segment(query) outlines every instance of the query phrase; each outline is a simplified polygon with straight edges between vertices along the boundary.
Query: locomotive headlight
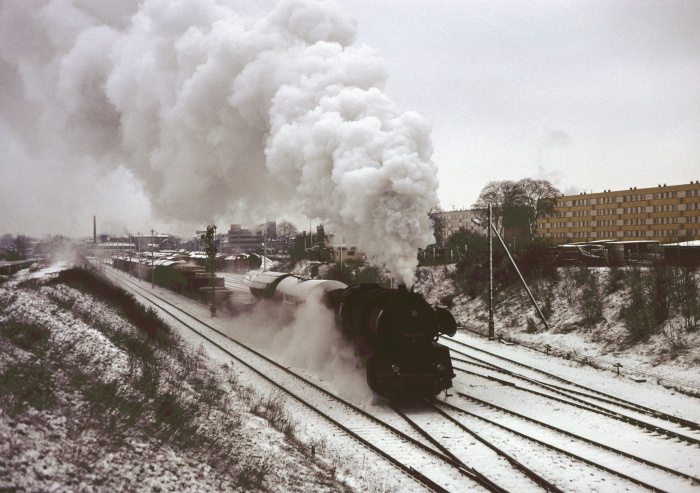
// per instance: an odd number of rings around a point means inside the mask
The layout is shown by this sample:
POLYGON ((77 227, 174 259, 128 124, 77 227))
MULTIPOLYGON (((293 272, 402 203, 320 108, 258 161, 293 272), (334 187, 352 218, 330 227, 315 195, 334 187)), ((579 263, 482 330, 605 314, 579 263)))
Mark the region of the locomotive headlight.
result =
POLYGON ((391 368, 394 373, 398 374, 400 371, 400 367, 398 365, 394 364, 391 368))

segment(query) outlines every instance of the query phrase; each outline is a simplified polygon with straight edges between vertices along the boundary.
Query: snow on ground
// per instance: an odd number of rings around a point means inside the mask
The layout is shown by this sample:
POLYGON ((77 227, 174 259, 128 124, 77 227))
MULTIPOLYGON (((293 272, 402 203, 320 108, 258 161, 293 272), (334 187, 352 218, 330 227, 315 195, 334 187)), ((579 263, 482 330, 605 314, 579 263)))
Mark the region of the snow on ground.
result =
MULTIPOLYGON (((258 395, 255 390, 233 385, 228 392, 229 404, 227 416, 213 408, 210 416, 199 416, 197 425, 202 432, 215 433, 218 427, 226 425, 216 440, 223 453, 233 458, 231 470, 221 470, 209 465, 198 453, 175 447, 152 436, 128 432, 125 443, 113 445, 109 436, 80 420, 89 406, 77 388, 63 386, 70 368, 89 368, 104 385, 114 381, 129 381, 141 369, 134 366, 130 356, 105 331, 138 332, 132 325, 107 304, 65 285, 36 286, 36 281, 41 282, 69 265, 65 264, 42 269, 21 272, 0 286, 0 328, 4 329, 0 342, 0 383, 7 387, 0 389, 6 397, 10 386, 24 384, 19 380, 10 381, 8 371, 20 367, 41 373, 42 367, 25 366, 37 356, 31 344, 22 349, 14 343, 26 344, 27 340, 6 338, 6 328, 17 322, 45 329, 50 333, 51 347, 61 349, 58 370, 54 359, 41 356, 53 373, 50 378, 56 388, 41 390, 47 402, 23 407, 20 400, 4 400, 0 408, 0 490, 33 492, 52 491, 188 491, 192 492, 265 490, 270 491, 351 491, 352 476, 342 483, 338 479, 343 473, 344 457, 327 452, 320 441, 312 457, 308 446, 276 429, 260 415, 270 403, 268 397, 258 395), (54 405, 43 405, 54 400, 54 405)), ((357 486, 371 490, 375 477, 357 486)), ((191 393, 194 389, 186 382, 182 382, 182 393, 191 393)), ((112 413, 94 417, 89 419, 108 420, 112 413)), ((116 389, 117 394, 130 392, 116 389)))
MULTIPOLYGON (((526 297, 519 294, 512 295, 506 307, 496 311, 496 332, 518 344, 508 345, 479 337, 465 330, 459 332, 456 339, 526 363, 579 383, 600 389, 700 423, 700 407, 697 400, 657 384, 664 379, 700 386, 698 342, 695 336, 686 338, 686 347, 672 357, 662 336, 656 336, 647 342, 635 345, 625 344, 624 327, 615 315, 624 299, 619 294, 606 300, 605 321, 590 329, 582 328, 574 311, 569 308, 560 291, 555 299, 550 331, 526 332, 526 316, 535 317, 526 297), (640 382, 577 362, 583 356, 622 364, 624 370, 635 368, 655 377, 640 382), (556 355, 547 355, 544 348, 548 343, 556 355), (573 359, 563 359, 564 354, 575 355, 573 359), (537 347, 536 352, 523 345, 537 347)), ((70 418, 32 409, 18 420, 3 413, 0 422, 2 461, 0 465, 0 488, 20 486, 27 491, 59 490, 64 491, 105 491, 105 478, 109 478, 111 490, 162 491, 237 491, 236 482, 184 452, 158 446, 147 438, 131 442, 125 449, 109 451, 95 439, 80 441, 79 447, 70 446, 70 418), (81 457, 83 465, 79 467, 66 460, 66 454, 81 457)), ((306 427, 300 415, 299 439, 303 447, 299 450, 263 419, 251 413, 246 404, 239 402, 236 408, 242 424, 237 433, 243 449, 264 464, 274 461, 274 471, 268 471, 266 486, 271 491, 333 491, 345 489, 384 491, 402 491, 389 477, 372 477, 371 468, 364 467, 360 459, 344 456, 342 449, 313 434, 313 427, 306 427), (318 443, 319 464, 308 458, 308 443, 318 443), (345 486, 328 477, 329 468, 344 479, 345 486)), ((88 310, 121 327, 125 322, 99 302, 86 299, 63 287, 56 286, 25 292, 17 287, 19 282, 50 276, 68 264, 33 271, 25 271, 0 287, 0 326, 11 310, 19 310, 66 338, 79 339, 83 361, 104 365, 103 374, 123 374, 128 368, 120 349, 110 344, 104 336, 59 306, 75 297, 75 311, 88 310), (101 356, 99 364, 94 357, 95 353, 101 356)), ((486 308, 480 300, 468 300, 463 296, 455 296, 452 311, 460 324, 472 330, 485 332, 487 325, 486 308)), ((443 268, 422 269, 415 289, 424 292, 430 303, 437 303, 454 294, 443 268)), ((7 368, 7 353, 4 349, 0 358, 0 368, 7 368)), ((365 407, 373 405, 363 395, 358 403, 365 407)), ((207 307, 194 304, 204 316, 208 316, 207 307)), ((76 396, 66 395, 60 399, 71 402, 76 396)), ((17 358, 28 357, 21 351, 17 358)), ((167 291, 156 288, 163 295, 167 291)))

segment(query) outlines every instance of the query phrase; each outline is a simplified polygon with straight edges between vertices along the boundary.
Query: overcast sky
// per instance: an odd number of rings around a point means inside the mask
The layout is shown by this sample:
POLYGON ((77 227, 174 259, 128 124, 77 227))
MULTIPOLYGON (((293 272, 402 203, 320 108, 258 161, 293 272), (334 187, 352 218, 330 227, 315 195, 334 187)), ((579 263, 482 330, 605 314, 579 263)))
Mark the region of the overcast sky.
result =
POLYGON ((548 179, 564 193, 594 192, 690 182, 700 178, 700 1, 497 1, 343 0, 358 18, 359 40, 375 47, 389 62, 390 78, 386 90, 400 106, 417 110, 433 125, 434 156, 440 182, 438 194, 444 209, 470 207, 486 182, 529 177, 548 179))
MULTIPOLYGON (((432 128, 432 161, 437 168, 437 196, 443 209, 469 208, 488 181, 546 178, 566 194, 700 181, 700 1, 519 1, 337 0, 356 20, 355 48, 367 44, 386 62, 383 91, 401 111, 417 111, 432 128)), ((65 80, 51 88, 49 73, 63 74, 81 62, 72 59, 53 66, 48 54, 44 68, 38 63, 42 37, 35 35, 33 24, 15 12, 26 2, 7 0, 0 4, 0 122, 0 233, 91 235, 93 213, 104 230, 139 231, 177 229, 173 220, 157 212, 182 194, 176 189, 168 199, 149 182, 153 169, 143 170, 121 163, 128 134, 109 144, 121 149, 96 156, 94 144, 84 159, 80 148, 66 149, 75 137, 50 133, 45 120, 66 107, 65 101, 48 111, 40 108, 47 96, 67 88, 65 80)), ((237 215, 235 204, 222 205, 223 222, 253 224, 271 216, 282 219, 280 210, 237 215)), ((85 21, 56 10, 46 14, 66 20, 50 34, 53 43, 68 53, 60 37, 85 21)), ((132 160, 157 153, 141 145, 128 147, 132 160)), ((225 197, 227 181, 218 180, 208 189, 211 196, 225 197)), ((252 1, 223 0, 228 6, 240 4, 245 11, 254 11, 252 1)), ((119 25, 129 2, 114 8, 114 25, 119 25)), ((36 5, 21 15, 34 15, 45 2, 26 0, 36 5)), ((95 63, 105 58, 95 40, 93 52, 95 63)), ((82 87, 86 101, 92 93, 82 80, 82 87)), ((195 175, 190 172, 180 179, 189 183, 195 175)), ((91 119, 105 108, 90 109, 91 119)), ((83 111, 75 101, 69 111, 83 111)), ((429 186, 424 201, 433 196, 429 186)), ((332 25, 344 26, 345 18, 332 25)), ((139 131, 150 131, 145 123, 139 131)))

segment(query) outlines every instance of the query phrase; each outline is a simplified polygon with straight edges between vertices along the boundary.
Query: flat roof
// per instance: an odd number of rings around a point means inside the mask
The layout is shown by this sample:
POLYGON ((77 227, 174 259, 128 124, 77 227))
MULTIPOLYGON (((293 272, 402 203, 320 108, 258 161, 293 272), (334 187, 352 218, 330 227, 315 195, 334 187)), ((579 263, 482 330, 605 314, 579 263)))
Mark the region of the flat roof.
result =
POLYGON ((611 241, 610 244, 648 244, 652 243, 659 244, 661 243, 657 240, 627 240, 623 241, 611 241))
POLYGON ((686 247, 700 247, 700 240, 691 240, 689 241, 681 242, 669 244, 664 244, 665 247, 669 246, 686 247))

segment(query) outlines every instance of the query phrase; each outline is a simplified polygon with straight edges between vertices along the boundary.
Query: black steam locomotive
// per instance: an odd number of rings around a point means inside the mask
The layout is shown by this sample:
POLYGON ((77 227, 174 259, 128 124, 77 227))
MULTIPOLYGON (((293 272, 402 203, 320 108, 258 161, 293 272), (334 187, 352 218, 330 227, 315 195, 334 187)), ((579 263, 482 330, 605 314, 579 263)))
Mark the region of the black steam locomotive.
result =
POLYGON ((378 395, 391 398, 434 396, 451 387, 454 374, 448 348, 436 342, 441 333, 452 337, 456 331, 456 321, 449 311, 438 307, 433 309, 420 294, 408 291, 404 285, 396 289, 388 289, 375 284, 360 284, 349 287, 342 282, 325 280, 307 280, 285 273, 265 272, 254 278, 249 288, 255 297, 273 299, 288 303, 300 303, 315 293, 335 312, 337 325, 347 339, 351 341, 366 365, 368 386, 378 395))

